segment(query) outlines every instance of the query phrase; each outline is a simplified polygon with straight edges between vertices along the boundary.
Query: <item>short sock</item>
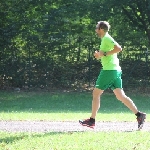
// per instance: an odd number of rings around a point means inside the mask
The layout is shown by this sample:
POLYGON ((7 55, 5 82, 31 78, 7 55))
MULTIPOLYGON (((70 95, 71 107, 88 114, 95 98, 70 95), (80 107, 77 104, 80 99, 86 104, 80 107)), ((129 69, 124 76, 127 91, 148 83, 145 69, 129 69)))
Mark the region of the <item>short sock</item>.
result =
POLYGON ((134 114, 138 117, 142 114, 139 112, 136 114, 134 114))
POLYGON ((90 117, 90 122, 95 123, 95 119, 90 117))

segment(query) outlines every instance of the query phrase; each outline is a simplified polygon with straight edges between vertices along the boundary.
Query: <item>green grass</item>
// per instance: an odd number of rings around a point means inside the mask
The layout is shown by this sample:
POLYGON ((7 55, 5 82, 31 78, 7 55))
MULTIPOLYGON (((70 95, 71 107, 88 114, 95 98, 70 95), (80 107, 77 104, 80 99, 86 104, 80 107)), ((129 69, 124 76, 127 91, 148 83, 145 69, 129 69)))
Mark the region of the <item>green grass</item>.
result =
POLYGON ((0 145, 0 150, 150 150, 150 134, 147 132, 140 132, 136 131, 138 132, 77 132, 59 133, 55 132, 49 133, 43 133, 39 134, 33 133, 12 133, 0 132, 0 138, 1 136, 0 145))
MULTIPOLYGON (((63 132, 35 133, 19 133, 6 132, 0 131, 0 150, 140 150, 150 150, 150 136, 149 132, 142 131, 124 132, 97 132, 93 131, 79 132, 63 132)), ((91 93, 86 92, 74 93, 52 93, 44 92, 40 93, 36 92, 22 92, 18 93, 12 92, 0 92, 0 120, 46 120, 53 121, 51 120, 62 121, 78 121, 78 119, 89 117, 91 112, 91 103, 92 97, 91 93)), ((101 100, 101 108, 97 116, 97 120, 102 121, 135 121, 135 115, 123 105, 120 101, 116 100, 115 95, 108 93, 104 93, 101 100)), ((149 105, 150 107, 150 96, 142 94, 128 94, 133 100, 139 109, 140 110, 146 112, 149 116, 150 112, 149 105)), ((147 117, 147 121, 150 121, 150 117, 147 117)))
MULTIPOLYGON (((40 93, 36 92, 22 92, 18 93, 12 92, 0 92, 0 120, 47 120, 66 121, 82 119, 89 117, 91 113, 91 108, 92 94, 87 92, 73 93, 52 93, 44 92, 40 93)), ((104 93, 101 99, 101 107, 97 116, 97 120, 110 121, 132 121, 136 118, 135 117, 130 110, 123 105, 120 101, 116 100, 115 96, 111 93, 112 94, 106 93, 104 93)), ((150 102, 150 96, 148 95, 139 95, 129 94, 129 95, 133 100, 139 109, 139 110, 143 111, 147 113, 150 113, 150 108, 149 110, 150 102)), ((150 121, 149 117, 146 121, 150 121)))

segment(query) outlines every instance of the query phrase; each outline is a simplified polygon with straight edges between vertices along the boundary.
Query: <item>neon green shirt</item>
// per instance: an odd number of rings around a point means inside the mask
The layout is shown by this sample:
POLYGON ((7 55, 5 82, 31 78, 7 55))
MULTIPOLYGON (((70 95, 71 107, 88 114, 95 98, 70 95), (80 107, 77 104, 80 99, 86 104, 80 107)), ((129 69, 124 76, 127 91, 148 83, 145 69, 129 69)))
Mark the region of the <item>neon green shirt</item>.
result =
MULTIPOLYGON (((116 70, 121 71, 121 67, 119 65, 119 59, 117 57, 117 53, 115 53, 115 54, 107 56, 103 56, 101 59, 101 63, 102 63, 103 70, 116 70)), ((114 49, 114 45, 117 45, 118 44, 107 32, 103 38, 101 38, 101 42, 100 49, 101 51, 106 52, 110 51, 114 49)))

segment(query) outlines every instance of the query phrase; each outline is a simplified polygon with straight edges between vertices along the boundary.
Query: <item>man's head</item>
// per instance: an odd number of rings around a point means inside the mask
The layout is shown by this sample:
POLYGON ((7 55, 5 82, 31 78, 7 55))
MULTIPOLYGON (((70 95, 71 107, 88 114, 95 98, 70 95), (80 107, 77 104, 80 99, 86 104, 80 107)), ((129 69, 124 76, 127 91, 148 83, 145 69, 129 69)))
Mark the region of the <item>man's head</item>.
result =
POLYGON ((105 21, 99 21, 96 26, 96 29, 95 30, 97 34, 101 37, 107 32, 109 31, 110 27, 109 23, 105 21))

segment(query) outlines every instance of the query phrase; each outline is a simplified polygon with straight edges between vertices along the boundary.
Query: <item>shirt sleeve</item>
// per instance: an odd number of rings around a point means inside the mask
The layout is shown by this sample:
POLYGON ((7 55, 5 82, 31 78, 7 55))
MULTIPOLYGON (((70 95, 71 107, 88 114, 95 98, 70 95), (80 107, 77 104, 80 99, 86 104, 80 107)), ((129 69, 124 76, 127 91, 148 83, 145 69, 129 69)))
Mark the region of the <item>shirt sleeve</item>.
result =
POLYGON ((113 38, 105 38, 104 40, 105 44, 111 47, 118 44, 117 43, 113 38))
POLYGON ((113 38, 104 38, 102 41, 100 48, 101 50, 105 51, 109 51, 115 48, 113 47, 118 44, 113 38))

